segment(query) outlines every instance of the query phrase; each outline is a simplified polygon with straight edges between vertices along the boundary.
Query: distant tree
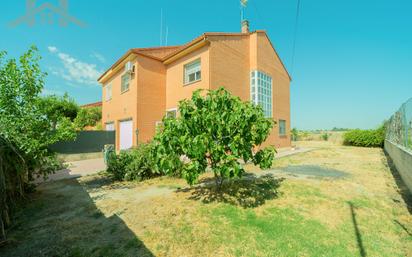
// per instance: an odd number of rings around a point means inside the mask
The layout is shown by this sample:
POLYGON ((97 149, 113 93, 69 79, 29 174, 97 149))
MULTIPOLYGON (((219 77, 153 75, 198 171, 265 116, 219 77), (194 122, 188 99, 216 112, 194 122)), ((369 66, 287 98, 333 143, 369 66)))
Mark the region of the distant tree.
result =
POLYGON ((291 130, 292 140, 295 141, 299 140, 299 131, 295 128, 294 128, 291 130))
POLYGON ((74 122, 79 130, 81 130, 88 126, 96 126, 99 121, 101 120, 102 116, 102 112, 101 107, 94 107, 90 108, 81 108, 74 122))
POLYGON ((162 127, 155 136, 153 153, 157 155, 160 170, 166 173, 173 173, 177 167, 183 162, 182 175, 190 185, 194 184, 208 166, 214 174, 217 186, 221 187, 224 179, 241 177, 244 172, 243 165, 239 162, 240 158, 246 163, 251 161, 263 169, 272 167, 275 151, 274 147, 259 148, 261 144, 267 139, 275 123, 273 119, 265 117, 262 108, 249 102, 243 102, 237 97, 232 96, 229 92, 222 88, 212 91, 195 91, 190 100, 179 101, 179 115, 177 118, 169 117, 164 118, 162 127))
POLYGON ((351 129, 345 128, 340 128, 334 127, 331 131, 337 132, 348 131, 351 129))
POLYGON ((77 115, 80 108, 73 99, 69 97, 67 93, 65 93, 64 96, 51 95, 40 98, 39 104, 42 112, 46 115, 47 119, 52 123, 53 128, 56 128, 58 121, 62 118, 67 118, 73 122, 77 115))

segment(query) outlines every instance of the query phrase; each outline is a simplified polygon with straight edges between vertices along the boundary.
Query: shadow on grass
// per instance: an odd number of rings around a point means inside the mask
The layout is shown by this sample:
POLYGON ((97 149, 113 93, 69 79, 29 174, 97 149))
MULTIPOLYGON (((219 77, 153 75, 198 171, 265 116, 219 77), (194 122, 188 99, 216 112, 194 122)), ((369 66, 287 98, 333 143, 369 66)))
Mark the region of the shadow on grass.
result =
POLYGON ((133 233, 118 215, 114 214, 106 217, 96 206, 86 190, 108 182, 99 178, 95 181, 88 181, 89 185, 81 184, 75 179, 70 179, 42 184, 35 193, 30 196, 32 198, 26 206, 17 213, 14 225, 7 231, 9 243, 0 248, 0 256, 81 256, 144 256, 149 257, 154 256, 145 246, 143 242, 133 233))
POLYGON ((381 159, 386 167, 387 166, 390 170, 393 177, 396 183, 398 188, 398 192, 400 193, 409 212, 409 214, 412 214, 412 194, 409 190, 396 168, 391 158, 385 150, 384 153, 386 158, 381 159))
POLYGON ((366 253, 363 243, 362 236, 360 232, 356 217, 356 214, 354 206, 352 202, 348 202, 350 208, 352 221, 354 228, 356 238, 360 256, 365 257, 367 256, 366 253))
POLYGON ((214 178, 208 178, 200 181, 202 185, 186 189, 179 190, 177 191, 191 192, 190 200, 202 201, 204 203, 221 202, 243 207, 244 208, 254 208, 264 204, 268 200, 277 198, 279 194, 278 189, 281 183, 285 179, 281 178, 276 178, 269 174, 258 177, 251 174, 247 174, 242 178, 229 180, 224 182, 221 189, 216 187, 214 178))
POLYGON ((398 221, 399 220, 394 219, 394 221, 393 219, 394 223, 401 227, 410 237, 412 237, 412 233, 407 229, 405 225, 398 221))

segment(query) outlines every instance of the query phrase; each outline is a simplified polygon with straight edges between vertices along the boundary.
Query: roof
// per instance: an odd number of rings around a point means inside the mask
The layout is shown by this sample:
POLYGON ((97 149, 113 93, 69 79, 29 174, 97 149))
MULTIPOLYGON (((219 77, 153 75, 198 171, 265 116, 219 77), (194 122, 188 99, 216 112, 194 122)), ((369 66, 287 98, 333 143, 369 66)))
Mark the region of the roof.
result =
POLYGON ((168 54, 178 49, 183 46, 164 46, 160 47, 140 48, 134 48, 130 49, 120 58, 108 69, 98 78, 99 82, 107 73, 118 65, 126 58, 131 54, 137 54, 161 61, 168 54))
POLYGON ((98 82, 111 70, 119 64, 126 58, 131 54, 136 54, 148 57, 159 61, 164 62, 192 47, 200 42, 207 40, 207 36, 248 36, 254 33, 264 33, 276 55, 277 55, 280 61, 290 80, 292 80, 290 75, 281 59, 278 54, 272 43, 265 30, 255 30, 257 31, 246 33, 236 32, 232 33, 226 32, 208 32, 204 33, 198 37, 187 43, 183 45, 177 46, 167 46, 147 48, 134 48, 130 49, 114 64, 98 78, 98 82))
POLYGON ((98 107, 102 106, 102 102, 100 101, 98 102, 96 102, 83 105, 79 106, 82 108, 87 108, 98 107))

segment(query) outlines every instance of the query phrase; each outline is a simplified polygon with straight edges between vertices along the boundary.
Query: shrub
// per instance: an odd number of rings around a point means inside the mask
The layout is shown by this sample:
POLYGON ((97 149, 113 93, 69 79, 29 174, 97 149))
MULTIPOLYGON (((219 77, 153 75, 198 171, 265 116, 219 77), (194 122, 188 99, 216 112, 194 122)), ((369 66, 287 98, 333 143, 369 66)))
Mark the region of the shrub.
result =
POLYGON ((115 152, 111 153, 108 157, 107 164, 107 169, 106 171, 116 180, 123 180, 126 173, 126 167, 133 161, 133 157, 131 151, 133 151, 134 150, 131 150, 127 151, 121 151, 117 156, 115 152))
POLYGON ((362 130, 358 129, 349 131, 344 134, 344 145, 358 146, 363 147, 383 147, 384 142, 385 138, 385 128, 386 127, 382 126, 377 129, 373 130, 362 130))
POLYGON ((156 163, 154 154, 152 154, 153 147, 152 144, 141 144, 136 148, 130 151, 130 155, 132 160, 126 167, 124 179, 127 180, 138 180, 140 181, 162 175, 156 168, 156 163))
POLYGON ((325 141, 328 141, 329 137, 329 134, 327 133, 323 133, 325 134, 322 134, 321 138, 325 141))
POLYGON ((119 155, 117 155, 113 152, 109 155, 107 165, 107 171, 114 179, 119 180, 142 180, 151 178, 162 175, 161 174, 156 167, 155 154, 153 154, 153 144, 140 144, 135 148, 125 151, 121 151, 119 155))

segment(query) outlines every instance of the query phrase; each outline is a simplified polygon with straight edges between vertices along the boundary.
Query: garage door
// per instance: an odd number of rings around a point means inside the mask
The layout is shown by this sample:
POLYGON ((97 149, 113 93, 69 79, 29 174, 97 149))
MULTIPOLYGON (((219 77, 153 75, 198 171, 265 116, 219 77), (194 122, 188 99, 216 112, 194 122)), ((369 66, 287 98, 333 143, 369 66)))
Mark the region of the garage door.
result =
POLYGON ((133 124, 132 120, 127 120, 129 121, 121 121, 120 124, 120 150, 123 150, 131 148, 133 144, 133 124))

